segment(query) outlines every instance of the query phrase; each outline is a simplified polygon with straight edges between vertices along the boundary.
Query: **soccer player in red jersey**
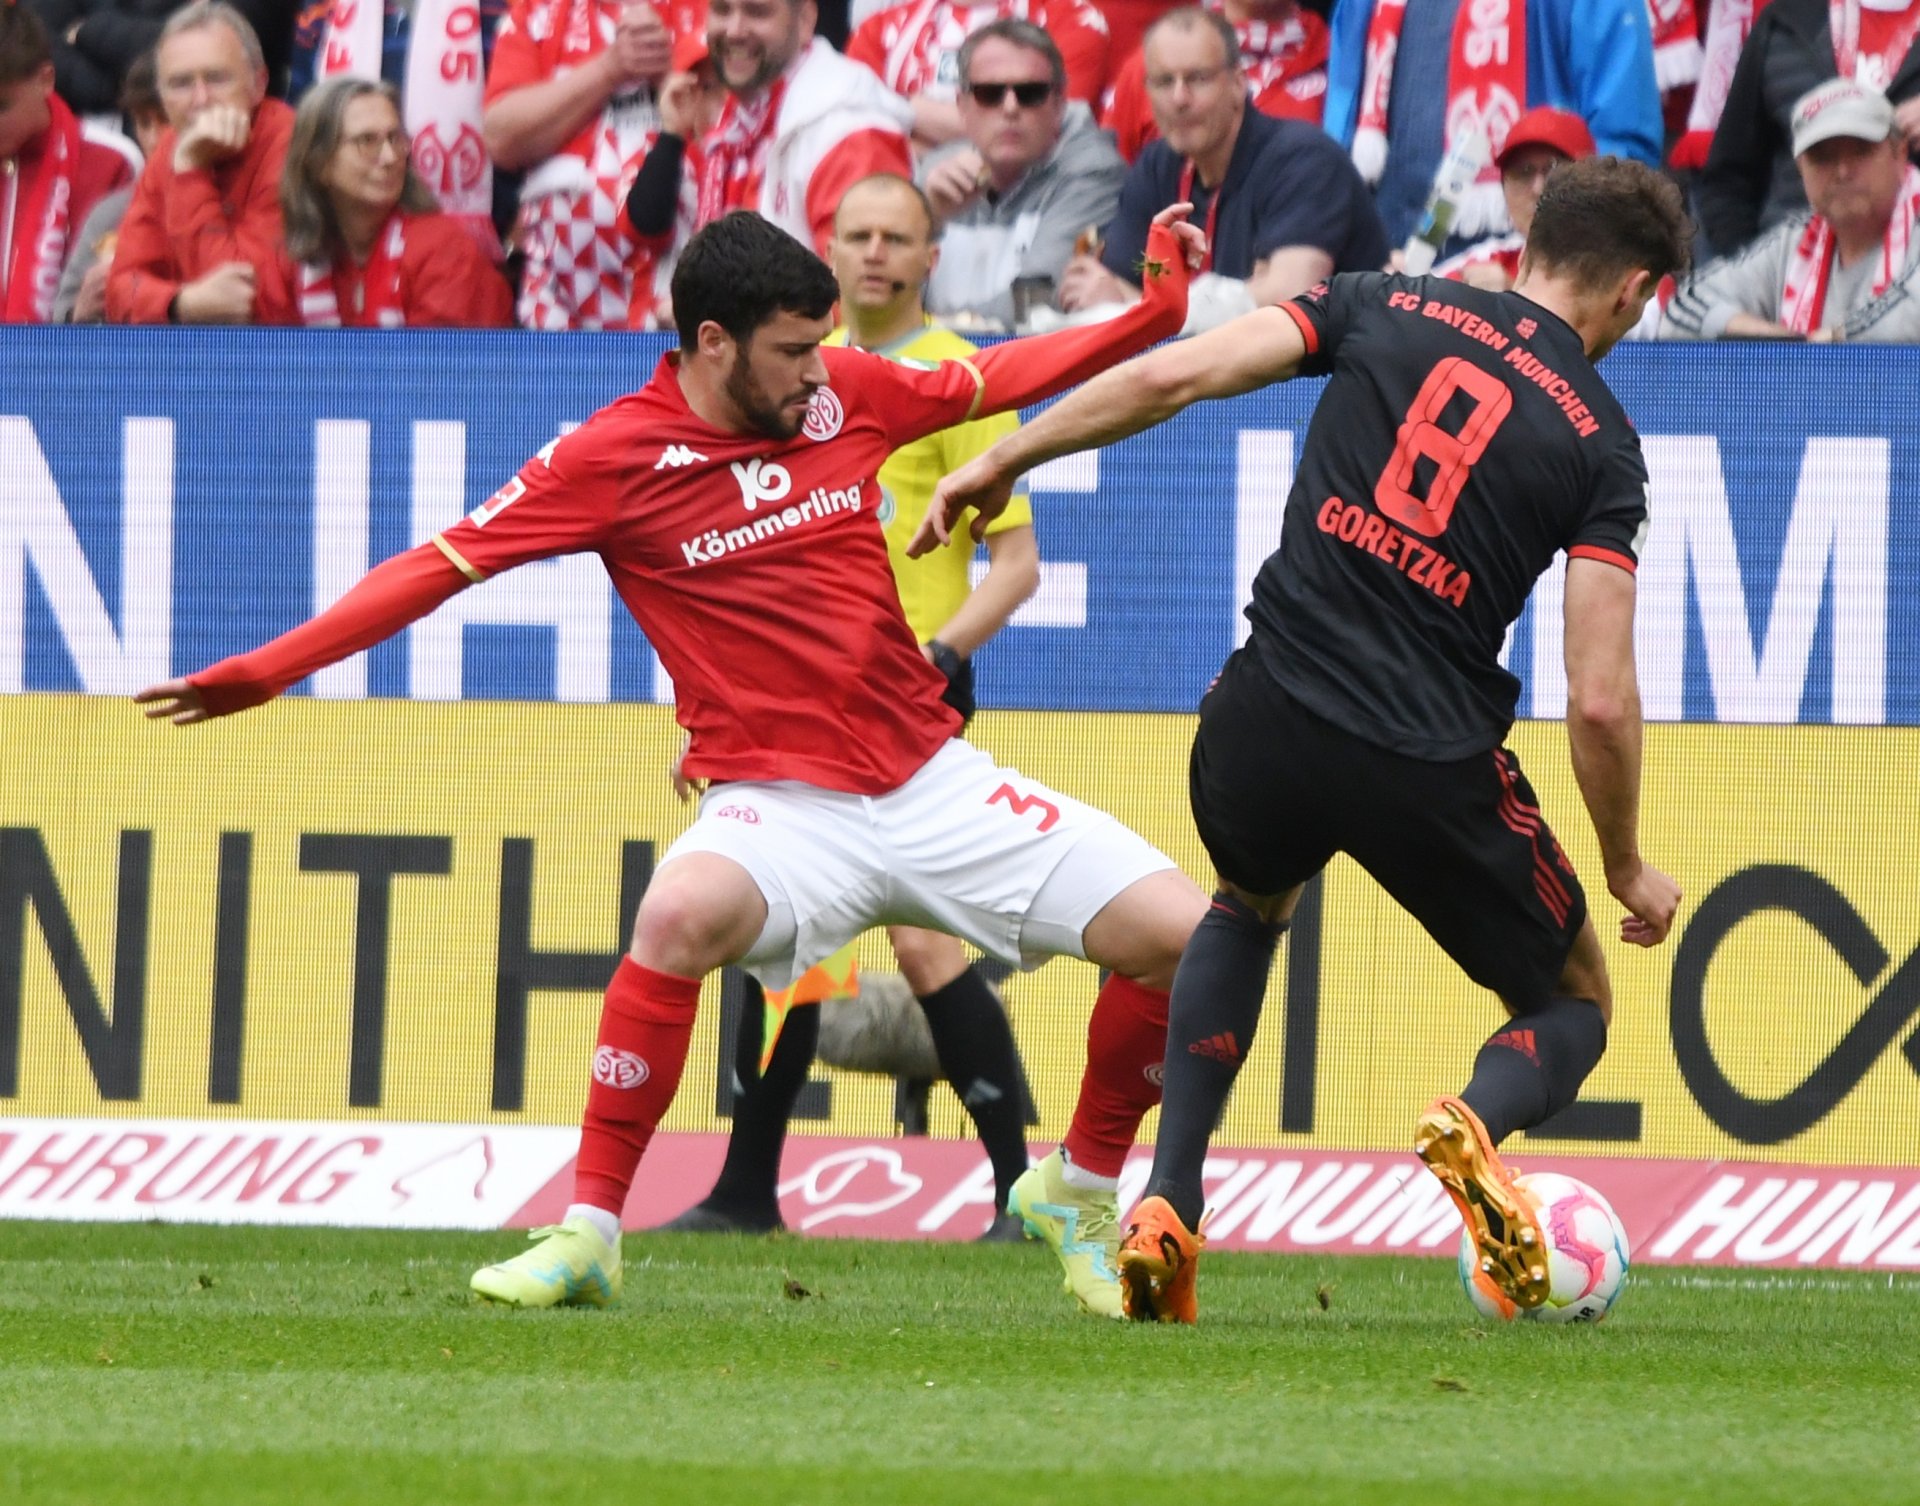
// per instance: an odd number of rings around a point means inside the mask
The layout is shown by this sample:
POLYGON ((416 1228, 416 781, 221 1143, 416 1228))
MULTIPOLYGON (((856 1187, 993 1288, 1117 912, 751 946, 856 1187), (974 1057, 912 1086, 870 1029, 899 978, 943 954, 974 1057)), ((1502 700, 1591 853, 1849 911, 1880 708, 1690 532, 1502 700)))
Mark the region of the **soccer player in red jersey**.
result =
POLYGON ((186 724, 260 705, 312 672, 386 638, 471 584, 530 560, 593 550, 672 677, 689 742, 683 773, 710 783, 696 822, 668 851, 640 904, 632 944, 606 994, 568 1217, 522 1256, 476 1274, 480 1294, 521 1306, 611 1302, 621 1290, 620 1218, 637 1165, 682 1076, 703 976, 734 962, 777 989, 873 925, 899 923, 944 929, 1015 965, 1056 955, 1082 956, 1109 972, 1090 1021, 1088 1071, 1064 1147, 1043 1163, 1048 1194, 1028 1217, 1054 1248, 1083 1307, 1118 1317, 1116 1180, 1141 1118, 1157 1101, 1172 972, 1207 902, 1171 861, 1114 819, 1003 767, 955 736, 961 722, 903 615, 878 516, 878 467, 898 446, 970 418, 1027 406, 1178 330, 1203 239, 1176 204, 1155 220, 1142 303, 1113 322, 1015 342, 921 370, 854 348, 822 348, 839 288, 814 252, 753 213, 736 212, 697 233, 679 262, 671 290, 682 342, 645 385, 550 444, 458 525, 377 567, 327 612, 260 648, 140 692, 148 716, 186 724))
POLYGON ((1648 515, 1648 477, 1635 431, 1593 364, 1638 321, 1661 278, 1685 268, 1691 229, 1677 188, 1645 166, 1611 157, 1563 164, 1547 181, 1515 289, 1496 293, 1437 278, 1353 273, 1106 374, 943 480, 909 554, 926 553, 970 506, 984 529, 1020 472, 1051 458, 1132 435, 1200 400, 1229 396, 1302 374, 1332 378, 1311 422, 1284 519, 1284 544, 1258 572, 1247 613, 1252 631, 1203 700, 1190 769, 1191 806, 1220 885, 1180 964, 1173 994, 1155 1165, 1117 1256, 1130 1316, 1194 1322, 1206 1145, 1257 1028, 1274 951, 1307 881, 1341 851, 1363 866, 1510 1015, 1478 1050, 1471 1081, 1418 1116, 1413 1146, 1453 1198, 1482 1255, 1481 1274, 1520 1307, 1539 1306, 1549 1289, 1539 1219, 1494 1146, 1570 1105, 1604 1051, 1612 1004, 1606 962, 1579 882, 1505 741, 1520 684, 1497 660, 1503 634, 1563 550, 1568 746, 1627 943, 1651 947, 1666 939, 1682 894, 1672 879, 1642 859, 1638 843, 1641 725, 1633 646, 1636 565, 1648 515))

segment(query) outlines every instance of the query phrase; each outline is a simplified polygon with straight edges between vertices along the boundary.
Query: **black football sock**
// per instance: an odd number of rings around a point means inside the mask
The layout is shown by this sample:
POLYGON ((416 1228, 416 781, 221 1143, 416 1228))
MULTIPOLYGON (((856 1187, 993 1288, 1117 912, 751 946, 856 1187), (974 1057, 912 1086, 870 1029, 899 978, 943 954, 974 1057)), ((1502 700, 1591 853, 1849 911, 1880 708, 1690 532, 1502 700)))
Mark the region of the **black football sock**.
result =
POLYGON ((1005 1012, 977 967, 971 965, 947 985, 917 999, 926 1016, 941 1069, 969 1113, 994 1169, 997 1210, 1004 1211, 1012 1183, 1028 1168, 1028 1155, 1023 1118, 1023 1081, 1013 1036, 1005 1012))
POLYGON ((1275 950, 1287 924, 1267 922, 1240 900, 1217 893, 1188 944, 1177 970, 1171 995, 1160 1124, 1146 1195, 1164 1196, 1189 1229, 1195 1229, 1204 1210, 1203 1170, 1207 1146, 1250 1045, 1259 1020, 1275 950))
POLYGON ((1557 995, 1540 1008, 1512 1017, 1483 1044, 1476 1058, 1473 1077, 1459 1095, 1482 1121, 1496 1144, 1515 1132, 1538 1124, 1574 1102, 1581 1086, 1606 1049, 1607 1028, 1598 1007, 1589 1000, 1557 995))
POLYGON ((778 1165, 792 1111, 814 1061, 821 1015, 818 1005, 797 1005, 789 1011, 764 1074, 758 1069, 763 1037, 764 998, 758 985, 749 980, 735 1056, 735 1093, 732 1125, 722 1170, 703 1206, 742 1214, 751 1222, 765 1221, 769 1211, 777 1217, 778 1165))

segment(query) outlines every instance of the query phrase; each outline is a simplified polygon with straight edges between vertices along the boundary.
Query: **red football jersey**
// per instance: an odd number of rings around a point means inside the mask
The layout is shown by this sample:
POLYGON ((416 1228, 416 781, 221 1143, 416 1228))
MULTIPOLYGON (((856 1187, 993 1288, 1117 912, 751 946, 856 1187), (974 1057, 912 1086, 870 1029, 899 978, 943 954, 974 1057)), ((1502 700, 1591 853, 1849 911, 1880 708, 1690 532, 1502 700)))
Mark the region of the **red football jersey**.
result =
POLYGON ((879 518, 878 466, 900 445, 968 419, 980 395, 980 376, 964 361, 916 370, 853 348, 824 348, 830 383, 818 391, 801 434, 786 442, 715 429, 690 410, 677 379, 677 354, 668 354, 644 389, 617 400, 547 447, 487 502, 433 541, 470 579, 479 580, 530 560, 585 551, 599 552, 618 592, 675 682, 678 721, 692 734, 685 774, 712 780, 796 780, 851 793, 878 794, 902 785, 960 726, 959 716, 941 700, 946 678, 926 660, 902 613, 879 518))

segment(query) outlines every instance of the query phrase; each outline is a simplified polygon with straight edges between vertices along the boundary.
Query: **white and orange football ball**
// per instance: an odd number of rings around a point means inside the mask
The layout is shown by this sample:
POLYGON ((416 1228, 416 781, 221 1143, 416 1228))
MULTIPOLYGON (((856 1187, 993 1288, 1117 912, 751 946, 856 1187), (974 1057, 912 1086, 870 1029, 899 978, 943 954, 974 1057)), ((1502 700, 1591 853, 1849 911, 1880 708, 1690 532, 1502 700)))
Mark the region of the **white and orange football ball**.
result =
POLYGON ((1629 1246, 1623 1225, 1603 1196, 1588 1184, 1564 1175, 1542 1172, 1516 1176, 1514 1186, 1536 1203, 1547 1254, 1550 1289, 1547 1301, 1537 1308, 1519 1309, 1480 1268, 1480 1253, 1469 1235, 1463 1231, 1458 1262, 1460 1280, 1476 1310, 1490 1318, 1554 1323, 1597 1322, 1606 1317, 1626 1285, 1629 1268, 1629 1246))

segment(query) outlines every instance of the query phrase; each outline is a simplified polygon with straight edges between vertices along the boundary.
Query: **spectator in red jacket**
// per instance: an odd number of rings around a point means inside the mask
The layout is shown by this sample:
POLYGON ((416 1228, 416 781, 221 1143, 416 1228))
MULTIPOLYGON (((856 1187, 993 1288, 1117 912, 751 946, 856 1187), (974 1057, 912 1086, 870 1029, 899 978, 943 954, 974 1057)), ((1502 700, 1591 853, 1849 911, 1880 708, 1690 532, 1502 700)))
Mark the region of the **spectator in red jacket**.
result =
POLYGON ((848 42, 846 56, 869 66, 895 92, 910 101, 914 109, 913 140, 922 149, 939 147, 966 134, 957 103, 960 49, 970 35, 992 21, 1011 18, 1029 21, 1051 35, 1066 65, 1066 96, 1097 110, 1112 63, 1105 17, 1086 0, 903 0, 862 21, 848 42))
POLYGON ((0 5, 0 321, 44 323, 51 320, 63 269, 80 242, 79 231, 95 204, 133 179, 132 162, 112 147, 87 139, 76 116, 55 91, 49 39, 38 17, 20 5, 0 5))
MULTIPOLYGON (((1240 53, 1252 106, 1263 114, 1320 124, 1327 85, 1328 33, 1325 21, 1293 0, 1220 0, 1212 5, 1231 23, 1240 43, 1240 53)), ((1150 103, 1143 48, 1136 48, 1124 61, 1116 56, 1114 80, 1103 123, 1112 132, 1121 155, 1130 163, 1159 134, 1150 103)))
POLYGON ((411 163, 396 90, 389 84, 339 76, 314 87, 298 110, 280 191, 287 245, 271 286, 261 290, 260 317, 317 327, 504 326, 512 324, 512 299, 506 284, 472 235, 440 208, 411 163))
POLYGON ((157 55, 159 90, 171 127, 143 173, 121 230, 107 289, 107 315, 112 322, 254 323, 259 286, 278 266, 282 228, 277 189, 294 117, 288 105, 266 97, 267 74, 257 37, 245 19, 222 0, 198 0, 172 15, 163 29, 157 55))

